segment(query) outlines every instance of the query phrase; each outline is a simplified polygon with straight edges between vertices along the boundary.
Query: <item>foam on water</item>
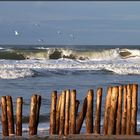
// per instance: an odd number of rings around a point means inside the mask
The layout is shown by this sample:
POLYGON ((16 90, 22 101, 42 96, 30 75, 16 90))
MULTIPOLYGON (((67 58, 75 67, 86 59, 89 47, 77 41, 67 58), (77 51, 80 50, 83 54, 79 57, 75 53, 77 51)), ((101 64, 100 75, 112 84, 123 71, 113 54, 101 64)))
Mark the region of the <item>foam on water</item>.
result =
POLYGON ((13 79, 22 78, 30 76, 33 76, 34 75, 33 71, 32 71, 29 69, 9 69, 5 68, 7 69, 0 69, 0 78, 3 79, 13 79))
POLYGON ((5 48, 1 47, 0 46, 0 50, 3 50, 5 48))
POLYGON ((0 78, 5 79, 11 79, 22 78, 30 76, 38 76, 37 72, 38 73, 46 74, 49 72, 47 71, 52 72, 57 71, 55 72, 63 73, 64 71, 71 72, 82 71, 80 72, 89 71, 103 71, 112 72, 118 74, 140 74, 140 62, 139 64, 140 58, 138 57, 136 58, 123 59, 101 60, 76 60, 64 58, 62 58, 55 60, 15 60, 1 60, 0 63, 0 78))
POLYGON ((140 57, 140 50, 135 49, 131 50, 133 49, 121 49, 119 53, 123 55, 121 56, 125 58, 134 57, 140 57))
POLYGON ((54 73, 54 71, 60 73, 64 73, 64 71, 70 72, 74 72, 81 71, 81 72, 88 71, 98 71, 98 72, 102 71, 114 73, 119 74, 140 74, 140 50, 136 49, 122 49, 118 48, 112 49, 106 49, 98 50, 100 49, 94 50, 94 49, 62 48, 50 48, 41 47, 37 48, 24 49, 8 48, 0 51, 0 78, 3 79, 8 79, 25 78, 23 77, 46 75, 51 72, 54 73))
POLYGON ((41 47, 36 47, 33 49, 45 50, 49 50, 51 48, 41 47))

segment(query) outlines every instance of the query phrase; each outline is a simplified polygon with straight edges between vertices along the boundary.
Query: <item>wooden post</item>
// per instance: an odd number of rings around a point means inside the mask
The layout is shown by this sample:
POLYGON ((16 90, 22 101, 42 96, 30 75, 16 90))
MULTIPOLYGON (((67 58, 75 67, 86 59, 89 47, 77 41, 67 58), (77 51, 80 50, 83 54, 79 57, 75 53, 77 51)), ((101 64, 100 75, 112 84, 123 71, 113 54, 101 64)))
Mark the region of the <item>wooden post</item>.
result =
POLYGON ((81 111, 78 115, 78 116, 76 120, 76 134, 79 134, 83 123, 84 119, 86 115, 87 105, 87 96, 84 100, 84 101, 81 111))
POLYGON ((127 87, 128 86, 124 85, 123 90, 123 106, 122 119, 121 132, 122 135, 126 134, 126 122, 127 108, 127 87))
POLYGON ((106 135, 108 131, 108 126, 109 118, 111 103, 111 99, 112 87, 108 87, 107 90, 107 94, 105 104, 104 117, 104 121, 103 130, 103 134, 106 135))
POLYGON ((64 128, 65 124, 64 126, 65 122, 65 106, 66 92, 64 91, 62 91, 62 93, 61 97, 62 95, 61 99, 61 103, 60 116, 60 124, 59 131, 59 135, 63 135, 64 133, 64 128))
POLYGON ((18 97, 16 103, 16 135, 18 136, 22 136, 22 110, 23 98, 22 97, 18 97))
POLYGON ((15 133, 14 130, 14 123, 13 110, 13 105, 11 96, 6 96, 7 106, 7 112, 8 126, 8 130, 9 136, 15 133))
POLYGON ((79 100, 76 100, 76 117, 78 113, 79 104, 80 104, 79 100))
POLYGON ((117 112, 116 128, 116 135, 120 135, 121 133, 121 123, 122 109, 122 99, 123 89, 121 84, 119 87, 118 103, 117 112))
POLYGON ((126 134, 129 135, 131 134, 131 116, 132 102, 132 85, 128 84, 127 87, 127 117, 126 121, 127 119, 126 126, 126 134))
POLYGON ((53 91, 51 94, 51 102, 50 115, 50 129, 49 134, 51 135, 56 134, 56 107, 57 95, 57 91, 53 91))
POLYGON ((76 134, 76 90, 72 90, 71 92, 71 96, 70 107, 70 120, 69 133, 72 134, 76 134))
POLYGON ((1 111, 1 116, 2 130, 2 136, 8 136, 9 135, 8 132, 8 126, 7 113, 7 107, 6 98, 7 97, 3 96, 1 98, 1 109, 2 113, 1 111))
POLYGON ((133 84, 132 87, 132 106, 131 119, 131 135, 135 135, 136 134, 137 122, 137 98, 138 100, 137 96, 138 90, 138 85, 137 84, 133 84))
POLYGON ((66 90, 66 97, 65 110, 65 124, 64 131, 64 135, 68 135, 69 133, 69 114, 70 100, 70 90, 66 90))
POLYGON ((36 115, 37 101, 37 95, 32 95, 31 100, 30 110, 29 121, 29 135, 36 135, 36 115))
POLYGON ((108 135, 113 135, 115 132, 115 128, 116 118, 117 108, 117 104, 118 98, 119 90, 117 86, 116 86, 112 88, 111 103, 111 105, 109 117, 108 131, 108 135))
POLYGON ((56 134, 59 134, 59 130, 60 120, 60 116, 61 102, 61 95, 59 95, 57 103, 56 112, 56 134))
POLYGON ((36 133, 37 135, 37 130, 39 122, 39 117, 41 104, 41 96, 39 95, 37 95, 37 102, 36 115, 36 133))
POLYGON ((101 114, 101 110, 102 96, 102 88, 99 88, 97 89, 96 98, 97 96, 96 101, 96 113, 94 121, 94 133, 96 133, 100 134, 100 126, 101 114))
POLYGON ((93 95, 94 97, 93 93, 94 94, 92 89, 91 88, 88 92, 87 97, 87 105, 86 120, 86 134, 94 133, 93 132, 93 95))

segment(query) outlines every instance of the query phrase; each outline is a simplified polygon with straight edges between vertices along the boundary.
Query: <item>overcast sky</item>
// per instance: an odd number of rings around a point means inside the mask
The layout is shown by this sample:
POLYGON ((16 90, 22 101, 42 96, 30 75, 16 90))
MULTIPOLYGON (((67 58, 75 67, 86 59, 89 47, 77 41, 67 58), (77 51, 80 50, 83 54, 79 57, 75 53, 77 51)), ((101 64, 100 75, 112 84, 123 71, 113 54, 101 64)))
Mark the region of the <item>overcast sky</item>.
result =
POLYGON ((64 45, 73 44, 81 44, 104 45, 140 45, 140 2, 134 2, 130 1, 122 2, 114 2, 116 1, 109 2, 105 1, 95 2, 97 1, 89 2, 69 2, 57 1, 49 2, 37 1, 39 2, 32 1, 28 2, 24 1, 20 2, 13 2, 15 1, 8 2, 0 1, 0 44, 66 44, 64 45))

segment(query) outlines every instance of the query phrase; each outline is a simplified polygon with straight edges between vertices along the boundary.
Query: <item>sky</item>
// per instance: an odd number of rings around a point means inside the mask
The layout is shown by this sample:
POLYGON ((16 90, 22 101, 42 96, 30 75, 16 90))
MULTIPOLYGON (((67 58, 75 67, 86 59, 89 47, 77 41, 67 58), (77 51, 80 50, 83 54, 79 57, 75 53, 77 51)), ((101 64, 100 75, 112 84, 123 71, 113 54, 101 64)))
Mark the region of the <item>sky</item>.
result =
POLYGON ((93 1, 66 1, 68 2, 60 1, 24 1, 19 2, 15 1, 0 1, 0 44, 33 44, 58 45, 56 44, 63 45, 140 45, 140 2, 138 1, 132 2, 134 1, 111 1, 113 2, 105 1, 99 1, 101 2, 93 1))

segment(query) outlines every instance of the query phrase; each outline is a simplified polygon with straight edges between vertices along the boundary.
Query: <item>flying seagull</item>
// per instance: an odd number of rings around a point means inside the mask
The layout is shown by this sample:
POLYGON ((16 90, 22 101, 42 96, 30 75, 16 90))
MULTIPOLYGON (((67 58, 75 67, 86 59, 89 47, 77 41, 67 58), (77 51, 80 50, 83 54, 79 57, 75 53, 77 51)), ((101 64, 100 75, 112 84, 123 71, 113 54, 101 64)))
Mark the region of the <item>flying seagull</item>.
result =
POLYGON ((69 34, 69 35, 74 41, 74 34, 69 34))
POLYGON ((15 36, 18 36, 19 34, 19 33, 16 29, 14 32, 15 36))
POLYGON ((39 39, 36 41, 40 42, 44 42, 44 40, 43 39, 39 39))
POLYGON ((61 34, 62 33, 59 29, 57 32, 57 34, 61 34))
POLYGON ((40 24, 36 23, 32 24, 37 27, 40 27, 40 24))

